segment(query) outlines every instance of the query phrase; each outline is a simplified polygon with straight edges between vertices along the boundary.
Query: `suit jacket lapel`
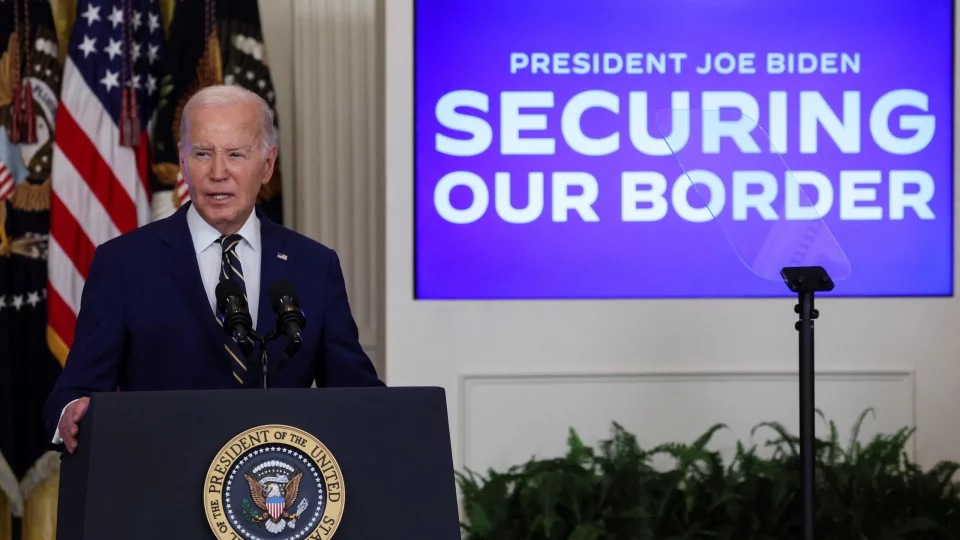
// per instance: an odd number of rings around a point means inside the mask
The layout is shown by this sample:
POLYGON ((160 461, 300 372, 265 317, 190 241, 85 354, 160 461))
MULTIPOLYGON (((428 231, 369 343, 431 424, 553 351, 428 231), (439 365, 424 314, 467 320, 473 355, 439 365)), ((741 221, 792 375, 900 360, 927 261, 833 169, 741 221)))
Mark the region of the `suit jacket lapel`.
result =
POLYGON ((262 336, 275 327, 276 316, 270 303, 269 289, 277 280, 288 279, 290 266, 294 263, 291 254, 287 253, 285 237, 280 226, 272 222, 258 207, 257 214, 260 221, 261 235, 261 278, 259 299, 257 333, 262 336))
MULTIPOLYGON (((195 317, 197 323, 206 335, 211 344, 222 358, 226 367, 232 369, 232 359, 224 346, 225 341, 222 326, 217 323, 215 312, 211 310, 199 271, 199 266, 186 218, 186 212, 191 202, 184 205, 172 216, 166 220, 165 226, 159 229, 159 234, 169 250, 168 267, 174 283, 195 317)), ((229 371, 225 371, 225 377, 232 377, 229 371)))

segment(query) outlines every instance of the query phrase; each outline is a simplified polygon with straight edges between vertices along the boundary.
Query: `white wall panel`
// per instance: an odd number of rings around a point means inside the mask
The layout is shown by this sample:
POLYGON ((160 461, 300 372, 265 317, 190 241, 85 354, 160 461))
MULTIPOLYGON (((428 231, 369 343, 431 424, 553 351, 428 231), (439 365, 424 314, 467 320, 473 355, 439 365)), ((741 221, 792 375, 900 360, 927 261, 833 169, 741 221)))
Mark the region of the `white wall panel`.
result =
MULTIPOLYGON (((759 431, 752 440, 750 430, 760 422, 777 421, 798 436, 799 392, 797 374, 785 371, 710 370, 678 372, 592 373, 565 373, 534 375, 464 375, 462 385, 463 464, 479 472, 491 467, 501 469, 523 462, 534 454, 541 458, 560 456, 566 452, 568 428, 574 428, 585 442, 592 445, 610 436, 613 421, 637 436, 640 446, 648 448, 667 442, 691 442, 716 423, 725 423, 729 428, 717 433, 709 446, 729 458, 736 449, 736 441, 760 446, 777 436, 770 430, 759 431)), ((852 425, 863 411, 871 407, 876 411, 863 422, 860 438, 865 443, 877 433, 889 433, 914 424, 914 373, 906 370, 834 370, 817 374, 816 406, 837 425, 841 441, 846 445, 852 425)), ((828 426, 819 417, 816 426, 818 438, 829 438, 828 426)))

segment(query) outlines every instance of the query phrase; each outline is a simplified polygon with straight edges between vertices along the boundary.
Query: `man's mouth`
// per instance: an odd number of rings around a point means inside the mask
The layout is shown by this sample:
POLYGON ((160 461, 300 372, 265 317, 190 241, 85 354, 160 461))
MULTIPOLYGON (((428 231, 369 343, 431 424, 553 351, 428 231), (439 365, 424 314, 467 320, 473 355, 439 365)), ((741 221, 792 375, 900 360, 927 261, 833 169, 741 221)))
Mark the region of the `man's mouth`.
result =
POLYGON ((231 195, 226 193, 212 193, 208 195, 209 197, 215 200, 225 200, 230 197, 231 197, 231 195))

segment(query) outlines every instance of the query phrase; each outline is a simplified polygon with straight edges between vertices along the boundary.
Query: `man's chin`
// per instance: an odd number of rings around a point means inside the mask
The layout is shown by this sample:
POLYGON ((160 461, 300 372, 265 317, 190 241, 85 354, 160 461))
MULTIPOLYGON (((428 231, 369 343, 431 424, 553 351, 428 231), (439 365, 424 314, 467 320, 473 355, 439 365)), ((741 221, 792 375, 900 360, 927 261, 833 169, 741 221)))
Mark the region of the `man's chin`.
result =
POLYGON ((235 201, 230 201, 235 204, 225 205, 205 205, 199 209, 206 218, 212 224, 231 223, 237 219, 239 212, 235 201))

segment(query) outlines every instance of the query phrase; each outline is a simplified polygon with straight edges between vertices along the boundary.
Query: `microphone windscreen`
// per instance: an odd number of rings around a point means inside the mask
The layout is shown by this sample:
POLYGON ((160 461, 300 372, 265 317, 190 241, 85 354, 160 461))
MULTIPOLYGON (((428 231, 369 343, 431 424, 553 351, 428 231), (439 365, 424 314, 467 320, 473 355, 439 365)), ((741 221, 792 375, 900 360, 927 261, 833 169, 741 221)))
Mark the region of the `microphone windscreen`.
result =
POLYGON ((280 279, 274 282, 269 289, 269 295, 271 303, 275 310, 277 309, 281 298, 285 296, 295 298, 296 294, 294 287, 289 281, 280 279))
POLYGON ((215 294, 218 305, 224 303, 227 297, 232 296, 243 297, 243 291, 238 283, 232 280, 224 280, 219 282, 215 290, 215 294))

